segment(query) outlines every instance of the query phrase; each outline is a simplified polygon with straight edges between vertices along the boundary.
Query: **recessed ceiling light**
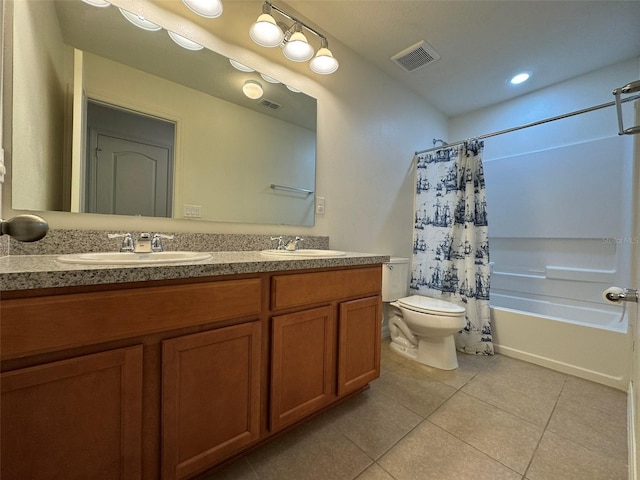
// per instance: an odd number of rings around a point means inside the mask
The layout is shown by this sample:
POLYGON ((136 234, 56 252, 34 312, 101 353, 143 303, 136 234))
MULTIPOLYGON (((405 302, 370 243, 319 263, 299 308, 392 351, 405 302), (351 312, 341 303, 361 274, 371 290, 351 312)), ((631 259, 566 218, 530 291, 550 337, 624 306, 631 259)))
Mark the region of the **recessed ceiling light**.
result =
POLYGON ((528 80, 531 74, 527 73, 520 73, 511 78, 510 83, 514 85, 520 84, 528 80))

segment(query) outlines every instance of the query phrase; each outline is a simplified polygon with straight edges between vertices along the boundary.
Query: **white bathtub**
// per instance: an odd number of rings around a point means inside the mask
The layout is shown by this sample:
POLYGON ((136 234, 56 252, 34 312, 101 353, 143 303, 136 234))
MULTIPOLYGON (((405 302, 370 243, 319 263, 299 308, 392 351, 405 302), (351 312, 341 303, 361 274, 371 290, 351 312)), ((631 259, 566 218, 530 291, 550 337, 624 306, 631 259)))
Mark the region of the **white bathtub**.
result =
POLYGON ((494 345, 496 352, 626 391, 628 387, 632 336, 627 334, 626 320, 619 324, 620 313, 616 312, 604 316, 606 312, 589 309, 578 313, 585 315, 587 310, 592 310, 588 316, 581 316, 590 323, 560 318, 568 311, 560 310, 557 317, 550 315, 552 308, 548 304, 544 313, 529 313, 511 308, 491 306, 494 345))

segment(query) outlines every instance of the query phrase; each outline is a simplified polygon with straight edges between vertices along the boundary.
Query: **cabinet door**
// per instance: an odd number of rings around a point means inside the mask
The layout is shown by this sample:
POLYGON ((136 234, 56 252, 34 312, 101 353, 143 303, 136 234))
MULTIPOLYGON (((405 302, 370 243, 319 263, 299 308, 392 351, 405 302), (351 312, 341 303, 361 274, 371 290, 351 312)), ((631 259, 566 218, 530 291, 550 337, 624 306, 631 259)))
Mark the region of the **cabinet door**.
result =
POLYGON ((2 374, 1 477, 14 480, 41 478, 67 480, 105 479, 139 479, 141 475, 142 345, 61 361, 2 374))
POLYGON ((338 339, 338 395, 343 395, 360 388, 379 376, 380 372, 381 322, 381 297, 377 296, 346 302, 340 304, 340 313, 338 339))
POLYGON ((272 356, 270 425, 272 430, 276 430, 292 423, 304 417, 325 405, 334 397, 335 367, 335 322, 332 307, 327 306, 272 318, 272 356))
POLYGON ((234 452, 258 439, 260 434, 261 325, 258 321, 175 338, 163 342, 162 405, 162 476, 164 480, 186 478, 213 466, 234 452))

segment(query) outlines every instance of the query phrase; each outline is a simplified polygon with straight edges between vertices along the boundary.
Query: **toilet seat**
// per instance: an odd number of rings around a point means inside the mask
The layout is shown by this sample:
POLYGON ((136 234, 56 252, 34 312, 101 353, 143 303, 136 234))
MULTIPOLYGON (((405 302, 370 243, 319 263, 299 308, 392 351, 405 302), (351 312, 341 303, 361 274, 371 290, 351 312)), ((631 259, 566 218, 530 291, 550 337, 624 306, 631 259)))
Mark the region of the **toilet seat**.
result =
POLYGON ((447 301, 435 298, 418 295, 408 296, 397 300, 397 303, 403 307, 416 312, 434 315, 445 316, 459 316, 465 313, 466 309, 463 307, 447 301))

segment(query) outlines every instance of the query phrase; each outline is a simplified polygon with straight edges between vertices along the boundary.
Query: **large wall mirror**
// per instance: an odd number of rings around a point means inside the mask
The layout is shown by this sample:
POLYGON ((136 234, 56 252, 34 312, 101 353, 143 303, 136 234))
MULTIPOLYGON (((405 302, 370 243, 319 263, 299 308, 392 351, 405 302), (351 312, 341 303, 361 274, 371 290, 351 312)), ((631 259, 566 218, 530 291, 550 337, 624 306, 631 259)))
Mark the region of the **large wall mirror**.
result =
POLYGON ((212 221, 300 225, 314 225, 316 134, 316 99, 256 72, 243 72, 232 67, 228 59, 208 49, 190 50, 179 46, 164 29, 149 32, 133 25, 117 7, 98 8, 77 0, 29 0, 14 2, 13 49, 12 207, 17 210, 62 211, 204 219, 212 221), (264 93, 259 99, 248 99, 241 90, 248 79, 260 83, 264 93))

